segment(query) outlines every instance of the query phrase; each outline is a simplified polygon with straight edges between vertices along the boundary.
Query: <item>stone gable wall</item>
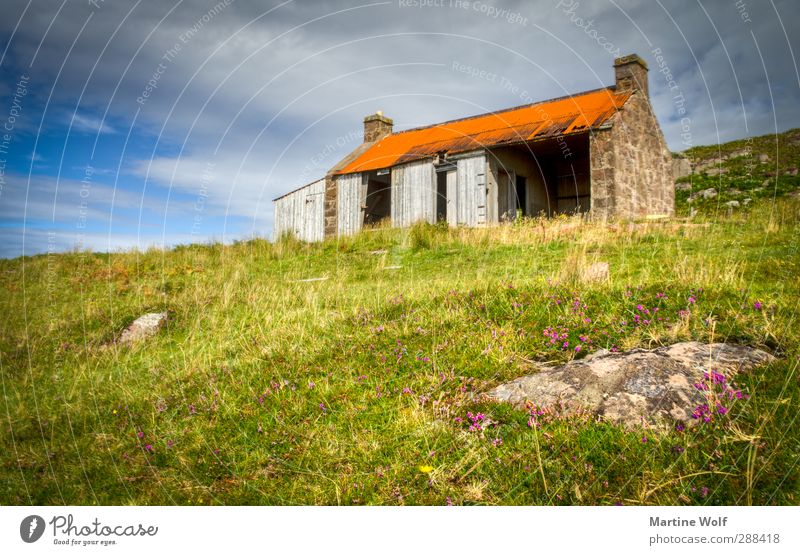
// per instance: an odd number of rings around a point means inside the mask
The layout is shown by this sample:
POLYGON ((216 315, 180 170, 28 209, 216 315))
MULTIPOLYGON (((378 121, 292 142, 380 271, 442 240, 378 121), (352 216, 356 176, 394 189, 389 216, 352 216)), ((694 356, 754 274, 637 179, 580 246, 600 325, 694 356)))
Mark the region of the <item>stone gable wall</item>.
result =
POLYGON ((672 158, 648 99, 644 94, 637 91, 611 120, 612 128, 596 130, 590 139, 591 172, 592 180, 592 212, 597 217, 635 218, 650 215, 674 215, 674 186, 672 158))

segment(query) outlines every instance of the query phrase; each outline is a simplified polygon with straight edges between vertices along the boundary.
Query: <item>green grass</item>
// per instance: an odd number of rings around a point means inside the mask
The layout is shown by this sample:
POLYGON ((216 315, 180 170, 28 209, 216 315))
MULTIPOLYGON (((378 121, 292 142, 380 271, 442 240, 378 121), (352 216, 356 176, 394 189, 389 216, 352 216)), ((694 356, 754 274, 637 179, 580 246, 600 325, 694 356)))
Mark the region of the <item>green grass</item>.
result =
POLYGON ((677 215, 696 214, 691 220, 605 225, 572 219, 528 220, 497 228, 468 230, 419 225, 405 231, 377 228, 348 239, 309 246, 287 237, 274 244, 263 241, 110 254, 74 253, 0 261, 0 372, 4 402, 0 504, 795 504, 800 503, 800 385, 797 308, 800 297, 800 180, 791 174, 800 160, 800 132, 793 130, 778 136, 758 137, 712 147, 695 147, 684 154, 697 164, 722 156, 723 175, 694 174, 678 181, 691 183, 691 190, 677 192, 677 215), (510 406, 476 401, 476 394, 534 369, 534 362, 561 362, 604 348, 654 347, 684 340, 737 342, 768 350, 778 361, 735 378, 750 398, 736 403, 727 418, 682 432, 647 429, 634 432, 589 418, 550 413, 537 429, 528 426, 528 413, 510 406), (167 310, 171 321, 156 337, 132 347, 114 343, 123 328, 142 313, 167 310), (611 264, 611 280, 590 286, 579 283, 580 269, 601 259, 611 264), (467 431, 467 412, 487 414, 493 424, 479 433, 467 431), (637 325, 634 319, 639 304, 658 311, 663 319, 637 325), (568 348, 550 344, 542 333, 549 326, 567 334, 568 348), (691 193, 710 187, 721 192, 717 198, 686 203, 691 193), (751 199, 751 203, 728 212, 725 201, 751 199))
POLYGON ((0 501, 4 504, 623 504, 795 504, 800 503, 798 330, 800 202, 789 198, 759 202, 732 215, 702 214, 691 221, 608 226, 564 219, 473 230, 418 226, 408 231, 377 229, 346 240, 307 246, 290 239, 112 254, 70 253, 0 261, 3 421, 0 501), (750 398, 735 405, 727 420, 685 432, 648 430, 633 432, 588 418, 551 416, 538 430, 529 428, 527 412, 504 405, 474 402, 473 394, 533 370, 531 361, 568 361, 580 334, 589 338, 579 356, 600 348, 654 347, 682 340, 731 341, 765 349, 779 356, 779 362, 736 378, 750 398), (155 337, 131 348, 113 343, 123 328, 143 312, 169 310, 170 324, 155 337), (579 284, 576 269, 598 259, 611 263, 611 281, 587 287, 579 284), (496 424, 479 434, 455 420, 469 412, 485 412, 496 424), (637 326, 632 321, 637 303, 659 308, 665 320, 637 326), (542 333, 547 326, 568 328, 570 349, 548 344, 542 333))

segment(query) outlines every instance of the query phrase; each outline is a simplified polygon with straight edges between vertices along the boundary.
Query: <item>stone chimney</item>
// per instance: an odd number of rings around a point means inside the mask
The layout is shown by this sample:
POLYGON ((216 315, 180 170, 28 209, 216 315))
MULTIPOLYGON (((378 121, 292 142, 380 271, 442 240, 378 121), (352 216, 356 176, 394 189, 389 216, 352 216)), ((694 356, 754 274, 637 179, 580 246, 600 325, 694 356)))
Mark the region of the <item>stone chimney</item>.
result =
POLYGON ((645 61, 635 54, 632 54, 614 59, 615 79, 617 90, 639 90, 649 97, 648 78, 648 67, 645 61))
POLYGON ((364 142, 374 142, 392 133, 393 127, 393 120, 384 116, 382 112, 380 111, 368 116, 364 118, 364 142))

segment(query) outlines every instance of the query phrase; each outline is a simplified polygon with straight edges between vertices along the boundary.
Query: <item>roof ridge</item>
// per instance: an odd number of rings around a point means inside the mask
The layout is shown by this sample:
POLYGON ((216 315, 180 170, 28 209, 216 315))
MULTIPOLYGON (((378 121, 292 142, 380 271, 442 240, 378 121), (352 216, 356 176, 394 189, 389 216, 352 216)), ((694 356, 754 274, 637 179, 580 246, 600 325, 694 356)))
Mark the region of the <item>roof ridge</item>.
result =
POLYGON ((475 119, 491 115, 495 115, 521 109, 535 106, 540 104, 544 104, 577 97, 605 90, 616 92, 616 87, 612 85, 594 89, 547 99, 503 109, 463 117, 432 124, 407 129, 400 131, 394 132, 382 138, 379 142, 388 137, 432 128, 442 126, 453 123, 475 119))

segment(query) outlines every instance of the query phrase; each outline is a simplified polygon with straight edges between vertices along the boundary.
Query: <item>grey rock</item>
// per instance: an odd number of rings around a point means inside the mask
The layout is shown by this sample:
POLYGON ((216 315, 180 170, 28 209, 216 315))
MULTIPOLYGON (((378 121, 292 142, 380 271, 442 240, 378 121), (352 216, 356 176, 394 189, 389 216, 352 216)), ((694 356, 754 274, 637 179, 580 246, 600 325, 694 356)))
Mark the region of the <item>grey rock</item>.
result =
POLYGON ((746 205, 753 201, 752 200, 752 199, 748 197, 748 198, 743 199, 742 203, 744 204, 742 205, 746 205))
POLYGON ((725 206, 727 206, 731 208, 736 208, 740 206, 740 203, 736 200, 732 200, 725 203, 725 206))
POLYGON ((673 169, 673 176, 675 179, 689 175, 692 173, 692 168, 690 160, 682 156, 673 157, 672 165, 673 169))
POLYGON ((597 262, 586 267, 582 273, 582 281, 590 283, 607 281, 609 278, 609 262, 597 262))
POLYGON ((707 188, 691 195, 688 199, 690 203, 699 198, 709 199, 717 196, 717 192, 715 188, 707 188))
POLYGON ((731 196, 738 196, 742 194, 742 193, 743 192, 738 189, 735 188, 731 188, 727 190, 726 193, 727 194, 731 196))
POLYGON ((686 183, 676 183, 675 186, 675 190, 678 191, 686 191, 691 190, 692 186, 691 183, 688 183, 684 182, 686 183))
POLYGON ((770 161, 770 159, 769 155, 763 153, 758 155, 758 161, 761 163, 766 163, 770 161))
POLYGON ((149 313, 138 318, 123 331, 120 337, 119 342, 128 344, 139 341, 154 335, 166 323, 168 316, 167 312, 149 313))
POLYGON ((704 380, 704 372, 713 370, 725 376, 729 382, 736 374, 773 361, 774 357, 767 353, 747 346, 719 343, 709 345, 696 342, 684 342, 651 350, 637 349, 624 353, 598 352, 581 360, 575 360, 559 366, 541 369, 538 373, 522 377, 499 386, 484 394, 488 399, 508 402, 523 408, 528 400, 540 407, 565 407, 566 414, 588 411, 606 421, 632 428, 646 424, 666 426, 676 421, 691 425, 694 421, 691 415, 695 408, 707 401, 704 393, 693 386, 704 380))
POLYGON ((723 175, 727 173, 728 173, 728 169, 724 167, 713 167, 706 170, 706 174, 709 176, 723 175))

